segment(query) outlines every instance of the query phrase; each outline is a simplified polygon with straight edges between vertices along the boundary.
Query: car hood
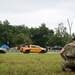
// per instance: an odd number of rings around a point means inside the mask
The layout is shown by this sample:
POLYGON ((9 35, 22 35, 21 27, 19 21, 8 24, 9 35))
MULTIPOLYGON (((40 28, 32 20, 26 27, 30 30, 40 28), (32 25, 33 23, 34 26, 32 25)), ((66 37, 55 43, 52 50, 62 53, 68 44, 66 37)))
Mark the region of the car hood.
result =
POLYGON ((0 48, 0 50, 6 51, 6 49, 4 48, 0 48))

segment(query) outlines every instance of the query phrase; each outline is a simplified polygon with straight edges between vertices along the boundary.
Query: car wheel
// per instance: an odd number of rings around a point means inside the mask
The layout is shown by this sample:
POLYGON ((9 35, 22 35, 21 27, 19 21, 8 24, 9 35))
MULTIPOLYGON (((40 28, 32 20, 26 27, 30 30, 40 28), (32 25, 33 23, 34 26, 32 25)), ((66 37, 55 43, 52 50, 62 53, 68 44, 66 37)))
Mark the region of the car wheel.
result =
POLYGON ((44 49, 43 51, 42 49, 41 53, 45 53, 44 49))
POLYGON ((23 53, 30 53, 30 50, 27 50, 23 53))

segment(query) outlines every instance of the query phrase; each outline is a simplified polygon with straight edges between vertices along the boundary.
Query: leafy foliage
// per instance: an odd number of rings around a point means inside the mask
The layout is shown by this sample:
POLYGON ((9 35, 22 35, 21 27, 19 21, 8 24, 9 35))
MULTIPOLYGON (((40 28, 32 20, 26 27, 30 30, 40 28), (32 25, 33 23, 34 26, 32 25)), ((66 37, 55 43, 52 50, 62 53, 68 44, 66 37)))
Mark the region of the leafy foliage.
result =
MULTIPOLYGON (((10 22, 7 20, 3 21, 5 22, 0 21, 0 44, 1 46, 4 42, 5 43, 9 42, 9 46, 12 47, 13 46, 17 46, 21 44, 36 44, 41 46, 44 47, 47 45, 53 46, 58 45, 63 46, 67 43, 69 42, 70 38, 69 39, 70 35, 67 33, 66 29, 68 28, 64 27, 63 23, 58 24, 58 26, 59 27, 55 28, 55 32, 51 29, 47 28, 45 23, 42 23, 41 26, 40 26, 37 28, 31 28, 33 27, 29 28, 27 26, 23 25, 17 25, 19 26, 14 25, 10 25, 10 22)), ((73 34, 74 36, 74 33, 73 34)))

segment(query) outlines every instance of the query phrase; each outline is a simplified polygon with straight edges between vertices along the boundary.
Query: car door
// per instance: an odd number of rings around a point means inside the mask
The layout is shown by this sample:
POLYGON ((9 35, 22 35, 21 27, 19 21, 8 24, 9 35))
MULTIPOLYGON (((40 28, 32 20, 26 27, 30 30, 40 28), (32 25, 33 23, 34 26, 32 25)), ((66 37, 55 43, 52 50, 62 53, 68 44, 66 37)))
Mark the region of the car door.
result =
POLYGON ((33 45, 32 44, 30 52, 35 53, 36 53, 40 52, 40 50, 39 46, 33 45))

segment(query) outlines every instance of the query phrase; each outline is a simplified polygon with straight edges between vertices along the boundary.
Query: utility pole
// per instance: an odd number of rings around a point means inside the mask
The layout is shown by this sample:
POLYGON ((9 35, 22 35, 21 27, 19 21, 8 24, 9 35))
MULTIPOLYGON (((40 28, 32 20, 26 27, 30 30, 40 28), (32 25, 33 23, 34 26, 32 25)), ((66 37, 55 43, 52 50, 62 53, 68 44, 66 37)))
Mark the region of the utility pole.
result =
POLYGON ((70 38, 70 40, 72 36, 71 35, 72 26, 73 22, 70 23, 68 18, 67 21, 69 26, 70 38))
POLYGON ((73 22, 71 22, 71 25, 68 18, 67 20, 69 27, 70 35, 71 37, 71 33, 72 27, 73 22))

